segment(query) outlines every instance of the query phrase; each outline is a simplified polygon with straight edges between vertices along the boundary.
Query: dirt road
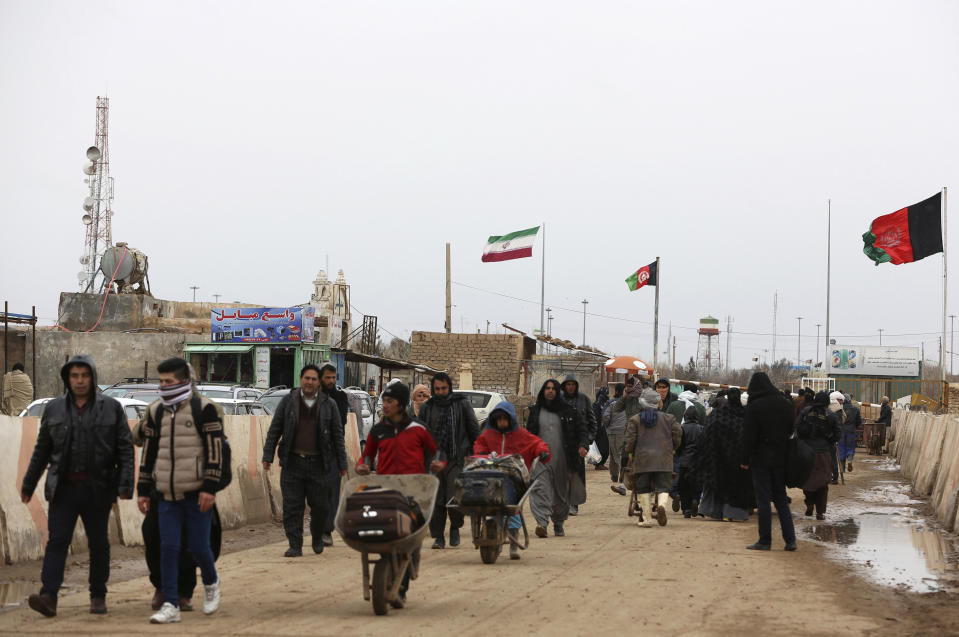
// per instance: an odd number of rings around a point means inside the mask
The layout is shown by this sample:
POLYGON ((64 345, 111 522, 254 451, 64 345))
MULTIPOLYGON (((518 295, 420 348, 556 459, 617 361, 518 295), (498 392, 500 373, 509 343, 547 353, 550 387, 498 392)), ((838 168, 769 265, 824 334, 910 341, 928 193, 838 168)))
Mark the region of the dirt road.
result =
MULTIPOLYGON (((282 559, 282 541, 222 555, 218 565, 223 583, 223 605, 214 616, 184 612, 182 623, 174 627, 149 625, 151 586, 144 575, 110 585, 108 616, 88 615, 85 592, 62 597, 56 619, 46 619, 25 608, 0 613, 0 634, 105 634, 344 635, 477 635, 490 633, 567 635, 645 633, 674 635, 775 634, 842 635, 956 634, 959 619, 955 595, 944 593, 922 595, 871 585, 857 573, 825 559, 823 548, 800 539, 799 552, 785 553, 776 529, 773 552, 744 551, 755 538, 755 522, 741 524, 685 519, 671 512, 667 527, 639 528, 625 515, 626 499, 609 491, 606 472, 589 471, 589 502, 568 522, 566 538, 534 539, 520 562, 511 562, 503 556, 495 565, 484 565, 468 541, 458 548, 434 551, 424 548, 421 577, 411 585, 408 608, 377 618, 360 594, 360 556, 340 543, 320 556, 310 553, 299 559, 282 559)), ((863 463, 845 487, 833 488, 832 499, 851 497, 857 486, 875 478, 876 472, 863 463)), ((794 515, 803 526, 800 491, 792 491, 794 515)), ((0 581, 9 577, 9 567, 2 567, 0 581)))

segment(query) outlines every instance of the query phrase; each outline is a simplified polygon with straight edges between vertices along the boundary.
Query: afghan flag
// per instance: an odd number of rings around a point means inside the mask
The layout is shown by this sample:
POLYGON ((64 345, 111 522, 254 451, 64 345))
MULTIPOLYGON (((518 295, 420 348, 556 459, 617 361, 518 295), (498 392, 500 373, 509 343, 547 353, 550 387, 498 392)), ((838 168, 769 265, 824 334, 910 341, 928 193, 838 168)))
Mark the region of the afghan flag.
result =
POLYGON ((890 262, 896 265, 917 261, 929 256, 943 251, 941 220, 941 192, 927 199, 897 211, 877 218, 872 221, 869 231, 863 234, 864 253, 878 265, 885 262, 890 262))
POLYGON ((657 263, 655 261, 637 270, 628 277, 627 276, 626 282, 631 292, 647 285, 657 286, 657 263))
POLYGON ((481 262, 496 262, 532 256, 532 248, 540 226, 538 226, 500 236, 490 236, 484 249, 481 262))

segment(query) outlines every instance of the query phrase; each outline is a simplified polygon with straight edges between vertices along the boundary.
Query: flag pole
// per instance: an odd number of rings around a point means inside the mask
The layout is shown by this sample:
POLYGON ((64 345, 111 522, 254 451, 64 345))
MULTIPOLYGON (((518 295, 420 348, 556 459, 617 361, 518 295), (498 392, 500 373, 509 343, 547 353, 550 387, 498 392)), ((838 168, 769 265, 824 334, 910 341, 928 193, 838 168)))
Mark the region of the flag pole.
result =
POLYGON ((656 261, 656 273, 654 321, 654 369, 655 374, 659 372, 658 365, 658 342, 659 320, 659 301, 661 281, 660 257, 657 256, 656 261))
POLYGON ((826 310, 825 333, 825 343, 826 347, 824 355, 824 360, 831 360, 830 339, 830 327, 831 273, 831 198, 827 200, 827 289, 826 310))
POLYGON ((940 403, 943 407, 946 402, 947 396, 945 384, 946 380, 945 368, 946 334, 947 300, 947 227, 947 187, 942 187, 942 210, 943 244, 942 258, 943 270, 942 333, 940 348, 940 380, 942 384, 940 390, 942 393, 940 403))
MULTIPOLYGON (((541 268, 541 309, 540 334, 545 335, 544 327, 545 307, 545 234, 545 222, 543 222, 542 227, 543 233, 541 247, 541 257, 542 261, 541 268)), ((539 341, 539 348, 541 354, 543 351, 543 341, 539 341)))

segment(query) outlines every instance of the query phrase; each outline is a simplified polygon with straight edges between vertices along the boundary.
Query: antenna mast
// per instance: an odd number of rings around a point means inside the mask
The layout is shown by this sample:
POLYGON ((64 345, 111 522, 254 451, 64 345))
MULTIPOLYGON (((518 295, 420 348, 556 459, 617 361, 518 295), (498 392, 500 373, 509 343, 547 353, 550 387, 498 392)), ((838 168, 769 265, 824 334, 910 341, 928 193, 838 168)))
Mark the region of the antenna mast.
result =
POLYGON ((86 150, 87 160, 82 171, 89 177, 85 180, 89 185, 89 195, 83 202, 84 213, 82 220, 86 227, 83 256, 79 259, 84 268, 78 275, 80 288, 85 292, 97 288, 102 289, 106 283, 102 276, 98 287, 95 284, 98 273, 98 259, 101 252, 112 246, 112 220, 113 180, 109 172, 109 146, 108 137, 109 115, 109 98, 97 96, 95 140, 94 145, 86 150))

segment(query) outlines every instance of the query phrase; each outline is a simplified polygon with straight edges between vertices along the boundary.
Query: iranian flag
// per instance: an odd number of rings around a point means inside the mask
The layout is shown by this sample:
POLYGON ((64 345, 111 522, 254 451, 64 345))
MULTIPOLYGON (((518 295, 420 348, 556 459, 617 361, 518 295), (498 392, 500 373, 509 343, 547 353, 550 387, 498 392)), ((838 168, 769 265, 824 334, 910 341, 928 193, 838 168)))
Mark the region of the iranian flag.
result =
POLYGON ((885 262, 890 262, 895 265, 917 261, 929 256, 943 251, 941 219, 941 192, 928 199, 873 220, 868 231, 862 235, 864 243, 863 252, 878 265, 885 262))
POLYGON ((532 248, 540 226, 538 226, 500 236, 490 236, 484 249, 481 262, 496 262, 532 256, 532 248))
POLYGON ((634 291, 647 285, 657 286, 657 264, 655 261, 640 268, 629 276, 626 281, 630 291, 634 291))

